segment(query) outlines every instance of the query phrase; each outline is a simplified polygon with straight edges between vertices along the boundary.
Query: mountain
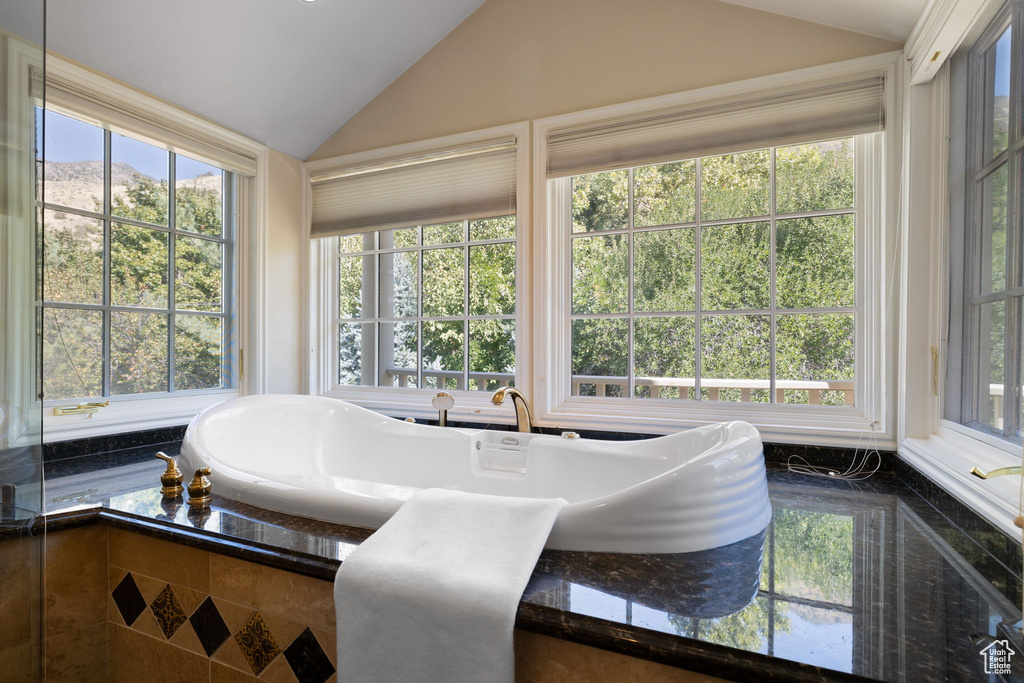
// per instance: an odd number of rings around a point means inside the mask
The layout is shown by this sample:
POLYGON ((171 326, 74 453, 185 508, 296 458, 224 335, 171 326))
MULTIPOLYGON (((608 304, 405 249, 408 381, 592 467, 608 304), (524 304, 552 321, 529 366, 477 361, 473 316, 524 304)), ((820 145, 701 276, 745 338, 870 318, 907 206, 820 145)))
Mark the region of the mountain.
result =
MULTIPOLYGON (((80 161, 76 162, 47 162, 43 164, 42 174, 45 180, 43 188, 45 202, 62 206, 94 212, 102 212, 103 182, 103 161, 80 161)), ((71 231, 79 238, 97 248, 102 247, 102 228, 99 221, 63 211, 47 210, 45 216, 47 230, 71 231)), ((111 163, 112 196, 127 198, 127 185, 137 176, 152 180, 150 176, 141 173, 127 163, 111 163)), ((178 181, 179 187, 190 187, 202 191, 220 194, 222 190, 222 176, 209 174, 178 181)))
MULTIPOLYGON (((43 177, 46 182, 82 182, 102 185, 103 171, 103 161, 56 162, 43 163, 44 173, 43 177)), ((112 185, 125 185, 136 175, 140 175, 146 178, 151 178, 141 173, 125 162, 116 162, 111 164, 112 185)))

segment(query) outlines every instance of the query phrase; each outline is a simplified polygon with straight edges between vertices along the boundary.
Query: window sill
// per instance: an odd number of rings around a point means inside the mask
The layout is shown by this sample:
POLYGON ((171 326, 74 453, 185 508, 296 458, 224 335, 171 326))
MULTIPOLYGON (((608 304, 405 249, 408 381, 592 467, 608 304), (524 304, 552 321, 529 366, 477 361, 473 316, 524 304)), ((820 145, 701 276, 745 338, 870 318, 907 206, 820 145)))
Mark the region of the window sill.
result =
POLYGON ((58 416, 53 415, 53 406, 72 402, 48 402, 44 405, 43 428, 44 442, 49 443, 126 432, 149 430, 186 424, 201 411, 213 405, 238 396, 238 391, 230 390, 203 393, 185 396, 116 401, 94 413, 58 416))
POLYGON ((898 450, 899 457, 1014 539, 1020 539, 1022 531, 1012 523, 1017 514, 1020 481, 1017 477, 1007 476, 989 480, 982 480, 970 474, 970 469, 975 466, 984 471, 1021 464, 1021 458, 984 442, 945 426, 941 426, 927 438, 908 438, 901 443, 898 450))
MULTIPOLYGON (((708 403, 693 403, 683 406, 671 400, 653 400, 642 405, 628 405, 619 400, 588 397, 573 397, 549 413, 533 415, 535 426, 649 434, 668 434, 712 423, 736 420, 746 421, 757 427, 765 442, 841 447, 864 447, 872 433, 870 423, 857 409, 838 407, 815 410, 802 406, 726 406, 708 403)), ((396 418, 437 419, 437 411, 430 405, 436 389, 391 389, 348 387, 336 387, 322 395, 343 400, 396 418)), ((514 412, 509 402, 499 407, 490 403, 491 391, 448 391, 455 399, 455 407, 447 413, 451 421, 490 424, 515 424, 514 412)), ((881 449, 895 449, 895 440, 880 431, 875 431, 875 446, 881 449)))

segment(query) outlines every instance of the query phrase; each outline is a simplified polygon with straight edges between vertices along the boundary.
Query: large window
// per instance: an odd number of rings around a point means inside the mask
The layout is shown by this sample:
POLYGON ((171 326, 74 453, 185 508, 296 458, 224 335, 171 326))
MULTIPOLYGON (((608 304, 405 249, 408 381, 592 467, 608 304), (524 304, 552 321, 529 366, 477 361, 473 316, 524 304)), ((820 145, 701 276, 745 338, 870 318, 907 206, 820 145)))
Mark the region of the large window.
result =
POLYGON ((45 189, 39 205, 43 216, 43 327, 44 397, 47 401, 108 397, 113 399, 232 388, 235 381, 232 369, 234 175, 217 167, 59 112, 38 109, 37 129, 45 133, 44 163, 40 164, 45 189))
POLYGON ((516 216, 503 216, 340 236, 337 240, 338 322, 338 384, 459 390, 491 390, 514 383, 516 334, 516 216))
POLYGON ((855 337, 855 195, 853 138, 816 142, 575 176, 571 180, 571 379, 573 395, 784 404, 854 405, 855 337))
POLYGON ((1006 6, 974 44, 959 71, 966 84, 966 128, 953 134, 963 145, 954 144, 954 154, 963 153, 963 175, 953 172, 954 181, 964 185, 953 190, 954 205, 963 206, 963 214, 953 216, 954 225, 964 226, 954 240, 962 240, 962 250, 954 250, 953 325, 950 338, 955 350, 951 359, 946 414, 952 420, 995 437, 1019 443, 1021 438, 1022 308, 1024 301, 1024 275, 1021 255, 1024 239, 1021 199, 1021 164, 1024 147, 1021 124, 1021 48, 1019 34, 1021 3, 1006 6))

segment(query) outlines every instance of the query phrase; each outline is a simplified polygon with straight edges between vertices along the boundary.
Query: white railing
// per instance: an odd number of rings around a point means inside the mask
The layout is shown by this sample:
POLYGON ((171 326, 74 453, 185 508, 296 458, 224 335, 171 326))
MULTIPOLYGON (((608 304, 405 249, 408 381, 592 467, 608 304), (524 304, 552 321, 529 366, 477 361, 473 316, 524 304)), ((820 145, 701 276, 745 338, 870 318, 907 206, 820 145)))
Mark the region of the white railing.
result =
MULTIPOLYGON (((836 398, 842 397, 842 405, 854 405, 854 384, 853 380, 831 381, 775 380, 776 402, 785 403, 787 391, 807 392, 807 402, 811 405, 821 405, 822 392, 835 392, 836 398)), ((752 402, 753 391, 757 390, 768 392, 771 388, 770 380, 757 380, 701 378, 701 388, 707 390, 708 400, 715 401, 722 400, 722 390, 738 390, 740 402, 752 402)), ((695 378, 637 377, 634 381, 635 386, 650 387, 650 398, 677 398, 662 390, 666 388, 676 388, 677 397, 682 399, 693 398, 695 378)), ((628 392, 628 377, 573 375, 572 380, 572 395, 581 395, 581 384, 594 386, 594 395, 601 396, 615 395, 624 396, 628 392)), ((514 382, 513 373, 498 373, 470 372, 468 378, 471 383, 475 380, 474 390, 486 391, 508 386, 514 382)), ((460 371, 422 370, 424 385, 430 384, 439 389, 447 387, 449 379, 454 380, 456 390, 464 389, 465 375, 460 371)), ((397 378, 398 387, 410 387, 409 380, 417 377, 416 369, 400 368, 388 368, 387 372, 388 378, 397 378)), ((1000 402, 1002 389, 1000 384, 1000 402)))
MULTIPOLYGON (((994 422, 993 426, 998 429, 1003 429, 1004 390, 1004 386, 1001 384, 989 384, 989 394, 991 401, 991 415, 994 422)), ((978 417, 983 418, 983 416, 978 417)))
MULTIPOLYGON (((470 372, 468 379, 476 382, 475 390, 485 391, 489 390, 493 391, 499 388, 509 386, 514 382, 514 373, 500 373, 470 372)), ((465 389, 463 384, 465 379, 463 372, 426 369, 422 373, 424 385, 434 384, 432 388, 444 389, 448 386, 448 379, 455 379, 455 390, 461 390, 465 389), (433 378, 433 383, 429 382, 433 378)), ((416 379, 417 373, 416 369, 396 368, 389 368, 386 375, 390 378, 397 378, 399 388, 409 387, 409 378, 416 379)))
MULTIPOLYGON (((835 392, 836 398, 842 397, 841 405, 854 405, 854 384, 853 380, 833 381, 775 380, 776 403, 786 403, 786 391, 807 392, 807 404, 820 405, 823 392, 835 392)), ((767 380, 700 378, 701 390, 706 389, 708 394, 707 400, 715 401, 722 400, 722 390, 738 390, 740 402, 752 402, 753 391, 758 390, 768 393, 771 389, 771 382, 767 380)), ((650 387, 650 398, 691 398, 696 385, 695 378, 635 377, 634 385, 650 387), (665 396, 662 390, 669 387, 677 389, 677 396, 665 396)), ((572 395, 581 395, 581 385, 593 385, 597 396, 625 395, 628 387, 628 377, 573 375, 572 380, 572 395), (611 386, 618 389, 608 394, 611 386)))

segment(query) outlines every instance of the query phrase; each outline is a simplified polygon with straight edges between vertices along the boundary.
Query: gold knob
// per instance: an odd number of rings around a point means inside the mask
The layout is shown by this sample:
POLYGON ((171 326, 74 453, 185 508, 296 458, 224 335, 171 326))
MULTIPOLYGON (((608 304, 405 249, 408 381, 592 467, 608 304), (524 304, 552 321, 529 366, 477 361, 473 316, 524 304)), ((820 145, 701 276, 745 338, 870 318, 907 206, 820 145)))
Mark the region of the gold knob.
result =
POLYGON ((188 504, 194 507, 208 507, 211 501, 211 491, 212 485, 208 477, 211 473, 211 469, 207 467, 196 469, 194 477, 188 486, 189 497, 188 504))
POLYGON ((165 498, 173 498, 181 496, 184 489, 182 486, 183 474, 177 467, 174 459, 162 452, 158 452, 155 457, 159 459, 163 460, 167 463, 167 467, 160 479, 162 485, 161 492, 165 498))

